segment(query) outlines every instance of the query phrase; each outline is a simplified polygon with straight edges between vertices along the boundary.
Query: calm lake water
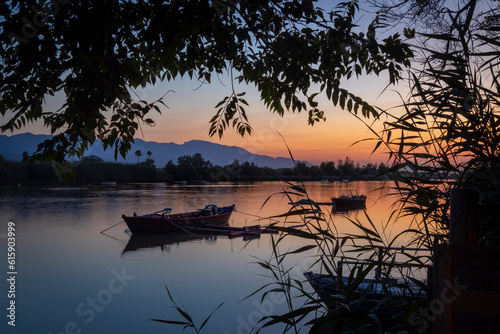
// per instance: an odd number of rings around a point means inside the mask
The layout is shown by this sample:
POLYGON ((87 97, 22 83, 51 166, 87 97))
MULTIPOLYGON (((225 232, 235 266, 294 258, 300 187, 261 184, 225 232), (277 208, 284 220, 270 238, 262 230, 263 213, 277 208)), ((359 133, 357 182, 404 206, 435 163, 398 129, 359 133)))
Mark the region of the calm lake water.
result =
MULTIPOLYGON (((176 212, 190 211, 212 203, 222 206, 236 204, 237 210, 231 217, 231 224, 235 226, 266 224, 270 220, 259 220, 254 216, 267 217, 283 213, 289 209, 288 199, 279 194, 266 201, 269 196, 282 192, 288 185, 276 182, 261 182, 248 184, 220 184, 197 186, 171 186, 160 183, 78 187, 30 187, 0 188, 0 244, 3 276, 9 278, 7 260, 7 231, 9 222, 14 222, 16 231, 15 297, 7 297, 10 286, 5 278, 1 284, 2 322, 1 333, 94 333, 182 333, 182 327, 153 322, 149 319, 183 320, 172 306, 165 288, 167 284, 176 302, 185 307, 198 325, 223 301, 222 306, 212 317, 204 329, 203 333, 248 333, 260 316, 287 310, 280 295, 270 295, 261 308, 259 293, 241 302, 244 298, 271 280, 256 262, 271 257, 271 236, 266 234, 252 241, 222 236, 198 239, 184 233, 178 240, 148 240, 132 238, 125 232, 126 226, 123 222, 104 233, 100 232, 120 222, 122 214, 143 214, 170 207, 176 212), (9 303, 15 299, 15 327, 8 325, 9 303)), ((334 183, 312 182, 306 184, 310 196, 318 201, 329 201, 331 197, 351 191, 368 195, 367 212, 375 223, 382 225, 387 221, 394 198, 385 196, 388 191, 387 184, 380 182, 364 182, 334 183)), ((289 265, 296 265, 292 274, 303 281, 302 272, 308 269, 313 251, 288 257, 289 265)), ((340 234, 357 232, 348 219, 357 216, 363 219, 363 211, 358 211, 345 215, 333 215, 334 223, 340 234)), ((292 249, 300 247, 302 241, 290 238, 283 247, 292 249)), ((406 227, 402 224, 394 226, 390 232, 394 235, 406 227)), ((268 332, 276 332, 278 328, 273 328, 268 332)), ((194 332, 187 328, 184 333, 194 332)))

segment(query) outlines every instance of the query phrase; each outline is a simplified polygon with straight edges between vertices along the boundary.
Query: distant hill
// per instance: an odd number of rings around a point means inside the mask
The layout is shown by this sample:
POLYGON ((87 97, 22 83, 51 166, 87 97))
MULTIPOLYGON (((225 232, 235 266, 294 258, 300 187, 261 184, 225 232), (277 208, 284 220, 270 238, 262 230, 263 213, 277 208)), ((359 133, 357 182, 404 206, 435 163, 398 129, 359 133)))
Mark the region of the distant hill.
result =
MULTIPOLYGON (((293 161, 289 158, 284 158, 280 157, 274 158, 269 156, 253 154, 243 148, 234 146, 228 146, 200 140, 191 140, 183 144, 150 142, 135 138, 135 142, 131 148, 125 160, 119 156, 117 162, 132 163, 137 163, 137 157, 134 153, 139 149, 144 154, 140 157, 140 161, 147 159, 147 151, 152 151, 152 157, 157 167, 163 167, 170 159, 176 164, 178 157, 185 155, 193 155, 197 153, 201 153, 204 159, 210 161, 215 165, 224 166, 231 163, 235 159, 242 163, 247 161, 255 163, 258 167, 283 168, 288 168, 293 167, 293 161)), ((52 137, 47 135, 37 135, 29 133, 25 133, 10 136, 0 135, 0 155, 3 155, 7 160, 18 161, 22 160, 22 153, 25 151, 31 154, 36 150, 38 144, 52 137)), ((114 161, 114 149, 103 150, 102 142, 96 141, 92 146, 85 154, 86 156, 93 155, 100 157, 105 161, 114 161)), ((310 163, 303 161, 310 167, 310 163)))

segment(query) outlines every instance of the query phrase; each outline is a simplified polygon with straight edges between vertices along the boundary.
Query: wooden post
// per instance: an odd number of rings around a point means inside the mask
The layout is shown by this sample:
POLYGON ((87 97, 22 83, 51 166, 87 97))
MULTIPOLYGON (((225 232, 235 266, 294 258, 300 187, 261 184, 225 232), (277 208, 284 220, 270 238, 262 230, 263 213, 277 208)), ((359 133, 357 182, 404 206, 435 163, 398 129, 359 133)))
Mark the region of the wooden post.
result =
MULTIPOLYGON (((457 277, 455 261, 456 259, 455 253, 456 249, 465 246, 477 246, 478 232, 479 198, 479 194, 476 190, 455 188, 451 190, 450 207, 449 245, 434 245, 433 296, 433 302, 436 306, 440 304, 441 308, 434 316, 436 317, 433 324, 434 333, 438 333, 449 334, 454 333, 456 320, 459 318, 455 313, 455 309, 456 299, 460 293, 454 291, 451 298, 449 293, 450 284, 455 284, 462 277, 457 277)), ((457 287, 452 286, 456 291, 457 287)))
POLYGON ((341 286, 342 288, 343 286, 343 261, 341 260, 339 260, 337 264, 337 292, 341 286))
POLYGON ((490 246, 486 247, 477 245, 477 230, 479 207, 479 195, 475 190, 456 189, 451 192, 449 245, 434 245, 434 289, 433 300, 429 306, 430 314, 434 315, 433 332, 442 334, 467 333, 497 333, 500 322, 500 284, 498 280, 500 276, 500 247, 490 246))
POLYGON ((382 271, 383 252, 383 248, 381 247, 379 247, 378 252, 378 262, 377 266, 375 270, 375 282, 378 283, 381 277, 382 271))
POLYGON ((435 317, 433 324, 433 332, 437 334, 453 334, 453 307, 452 303, 441 303, 443 294, 448 288, 445 282, 454 282, 454 270, 453 266, 454 256, 454 246, 442 244, 434 246, 434 261, 433 276, 435 280, 433 283, 433 301, 429 306, 430 309, 434 302, 440 307, 439 312, 435 312, 432 316, 435 317))
POLYGON ((479 194, 476 190, 455 188, 451 190, 450 205, 449 245, 477 245, 478 231, 479 198, 479 194))

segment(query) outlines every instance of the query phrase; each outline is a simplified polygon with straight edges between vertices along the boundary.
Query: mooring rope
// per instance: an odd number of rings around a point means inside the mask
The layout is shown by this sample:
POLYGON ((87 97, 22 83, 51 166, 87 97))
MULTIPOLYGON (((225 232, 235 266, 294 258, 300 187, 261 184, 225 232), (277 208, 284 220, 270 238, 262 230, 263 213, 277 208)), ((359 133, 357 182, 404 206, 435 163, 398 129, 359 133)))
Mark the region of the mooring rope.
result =
POLYGON ((279 220, 267 217, 264 217, 253 214, 240 211, 236 209, 233 210, 239 213, 244 214, 255 217, 260 219, 265 220, 269 219, 271 221, 280 222, 279 220))
POLYGON ((194 236, 200 236, 198 235, 193 233, 187 230, 176 224, 172 221, 166 218, 165 218, 168 222, 180 229, 194 236))
POLYGON ((120 224, 124 222, 123 220, 118 223, 110 227, 109 227, 99 233, 102 233, 120 224))

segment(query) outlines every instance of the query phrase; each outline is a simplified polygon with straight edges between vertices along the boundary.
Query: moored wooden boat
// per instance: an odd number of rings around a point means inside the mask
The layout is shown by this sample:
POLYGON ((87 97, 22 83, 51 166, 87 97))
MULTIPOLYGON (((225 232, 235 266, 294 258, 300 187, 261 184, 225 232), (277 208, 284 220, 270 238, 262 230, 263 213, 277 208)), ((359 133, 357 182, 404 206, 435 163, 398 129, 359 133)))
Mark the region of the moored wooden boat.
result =
POLYGON ((206 224, 215 225, 228 225, 230 217, 236 206, 218 207, 214 205, 208 205, 203 209, 191 212, 171 214, 171 209, 169 208, 149 214, 138 216, 135 214, 132 216, 121 215, 123 219, 133 234, 142 233, 162 233, 176 231, 181 231, 188 227, 200 227, 206 224))
MULTIPOLYGON (((365 278, 358 282, 354 290, 348 289, 358 295, 364 295, 366 299, 375 300, 379 300, 389 296, 392 298, 411 299, 418 295, 427 295, 419 286, 412 282, 403 282, 394 278, 385 278, 375 279, 365 278)), ((341 294, 349 284, 349 277, 343 277, 340 281, 337 276, 332 276, 310 272, 306 272, 303 274, 314 289, 323 300, 327 300, 332 296, 341 294)))
POLYGON ((361 207, 366 205, 366 199, 367 199, 366 195, 346 195, 342 194, 341 196, 337 197, 332 197, 332 204, 339 206, 345 207, 348 206, 361 207))
MULTIPOLYGON (((378 333, 392 333, 395 327, 399 329, 403 320, 401 316, 410 315, 405 310, 426 309, 430 306, 428 297, 424 290, 423 285, 388 277, 381 277, 377 279, 365 278, 351 276, 347 277, 340 277, 309 272, 303 274, 319 297, 315 301, 324 304, 328 310, 325 315, 315 320, 315 333, 349 333, 357 329, 361 332, 378 333), (374 326, 369 323, 368 319, 376 319, 378 325, 374 326), (383 319, 380 323, 378 319, 383 319)), ((418 332, 422 329, 418 321, 409 321, 411 332, 418 332)))
MULTIPOLYGON (((354 290, 354 293, 363 294, 367 296, 371 299, 380 299, 390 294, 392 297, 413 298, 417 295, 421 294, 425 295, 425 293, 421 288, 421 287, 412 282, 400 282, 400 280, 393 278, 382 278, 378 279, 364 278, 358 284, 354 290)), ((340 294, 342 290, 339 286, 340 284, 344 288, 349 285, 349 277, 342 277, 341 282, 336 276, 314 273, 309 271, 304 273, 307 280, 318 294, 325 298, 328 296, 340 294)))

